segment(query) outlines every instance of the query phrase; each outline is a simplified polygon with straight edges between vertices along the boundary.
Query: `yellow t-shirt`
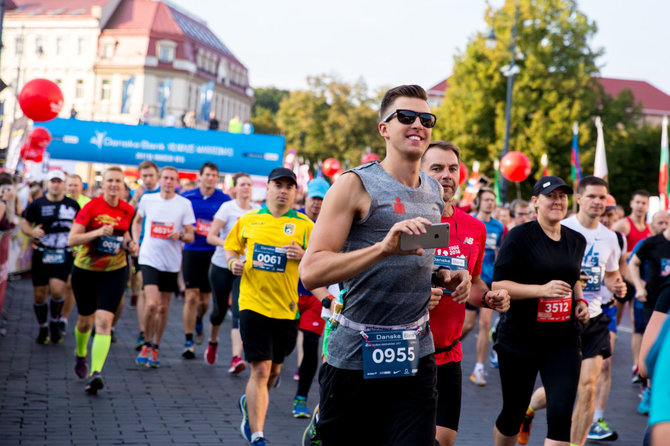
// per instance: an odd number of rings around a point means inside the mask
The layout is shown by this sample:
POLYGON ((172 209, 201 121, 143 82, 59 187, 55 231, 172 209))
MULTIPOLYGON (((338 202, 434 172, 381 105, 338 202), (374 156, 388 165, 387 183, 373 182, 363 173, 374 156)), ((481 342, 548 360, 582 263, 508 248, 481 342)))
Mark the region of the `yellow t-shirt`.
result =
POLYGON ((306 249, 314 223, 304 214, 291 210, 276 219, 264 205, 261 209, 248 212, 238 220, 227 236, 224 249, 241 253, 246 252, 246 262, 240 284, 239 310, 250 310, 271 318, 292 320, 298 318, 298 260, 288 259, 282 247, 292 242, 306 249))

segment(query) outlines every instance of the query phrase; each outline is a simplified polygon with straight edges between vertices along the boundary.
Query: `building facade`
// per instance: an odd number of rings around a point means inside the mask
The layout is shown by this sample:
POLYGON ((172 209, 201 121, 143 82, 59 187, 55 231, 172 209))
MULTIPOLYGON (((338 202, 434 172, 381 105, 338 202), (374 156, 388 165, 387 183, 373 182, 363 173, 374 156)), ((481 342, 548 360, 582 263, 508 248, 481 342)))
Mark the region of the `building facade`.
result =
POLYGON ((0 95, 0 101, 4 102, 4 129, 0 145, 6 146, 9 123, 23 114, 15 99, 24 84, 33 78, 45 78, 56 82, 63 92, 64 104, 59 117, 68 117, 75 112, 78 119, 134 124, 144 122, 148 124, 207 128, 210 115, 220 121, 219 129, 225 130, 230 119, 237 116, 242 120, 249 119, 254 92, 249 86, 247 69, 202 20, 164 1, 142 0, 14 0, 15 8, 10 7, 5 15, 0 76, 9 86, 0 95))

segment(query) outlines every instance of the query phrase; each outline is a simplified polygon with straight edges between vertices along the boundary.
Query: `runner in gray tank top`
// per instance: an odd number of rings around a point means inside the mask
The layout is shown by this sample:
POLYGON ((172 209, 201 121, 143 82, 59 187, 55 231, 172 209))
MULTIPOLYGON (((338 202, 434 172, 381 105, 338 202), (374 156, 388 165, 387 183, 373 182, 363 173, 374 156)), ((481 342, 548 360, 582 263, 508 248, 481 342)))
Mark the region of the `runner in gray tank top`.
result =
MULTIPOLYGON (((431 296, 432 250, 400 251, 400 237, 402 233, 417 235, 426 231, 427 226, 439 222, 444 205, 440 183, 418 171, 420 159, 428 144, 435 118, 430 112, 425 91, 420 86, 398 86, 385 94, 380 109, 379 132, 386 142, 386 158, 380 163, 365 164, 342 175, 327 193, 306 254, 300 266, 301 279, 308 289, 340 281, 345 289, 342 307, 331 308, 335 314, 331 320, 336 326, 329 339, 327 361, 318 373, 321 393, 317 434, 323 445, 368 444, 431 446, 435 444, 436 368, 427 310, 438 303, 440 296, 431 296)), ((470 277, 466 270, 453 271, 439 270, 432 279, 453 291, 452 297, 468 296, 470 288, 470 277)))

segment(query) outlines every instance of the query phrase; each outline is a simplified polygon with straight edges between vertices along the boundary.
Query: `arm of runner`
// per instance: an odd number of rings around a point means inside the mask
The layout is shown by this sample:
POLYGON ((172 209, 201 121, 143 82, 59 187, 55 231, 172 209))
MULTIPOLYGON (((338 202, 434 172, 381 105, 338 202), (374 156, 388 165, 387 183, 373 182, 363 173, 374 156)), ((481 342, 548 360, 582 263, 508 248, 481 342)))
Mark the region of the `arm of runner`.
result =
POLYGON ((287 257, 288 259, 300 261, 303 257, 306 251, 300 246, 296 244, 293 240, 290 245, 285 245, 281 248, 286 249, 287 257))
POLYGON ((465 302, 469 298, 472 283, 471 281, 471 277, 468 271, 464 269, 454 271, 446 269, 438 269, 435 273, 436 284, 442 286, 450 292, 450 296, 452 300, 460 304, 465 302))
POLYGON ((22 218, 21 225, 21 231, 26 235, 33 238, 38 239, 42 237, 45 233, 43 229, 41 224, 37 225, 34 228, 28 220, 22 218))
POLYGON ((425 233, 425 227, 431 224, 427 219, 421 217, 395 223, 382 241, 368 247, 344 253, 340 252, 346 240, 354 220, 367 214, 370 204, 370 197, 356 174, 343 174, 329 190, 324 200, 319 217, 311 234, 309 245, 299 268, 301 280, 307 289, 314 288, 340 282, 355 276, 381 260, 393 254, 410 255, 423 255, 423 249, 408 251, 400 251, 400 233, 415 234, 425 233))
POLYGON ((207 236, 207 243, 213 246, 219 246, 223 247, 225 243, 225 239, 220 238, 218 235, 226 223, 222 220, 214 218, 212 222, 210 229, 207 236))
POLYGON ((195 235, 194 229, 193 225, 188 224, 183 226, 183 232, 181 235, 181 240, 185 243, 193 243, 195 235))
POLYGON ((230 270, 233 274, 240 277, 243 273, 244 268, 245 260, 240 259, 240 256, 243 255, 243 252, 232 251, 230 250, 225 250, 225 255, 227 264, 230 270))
POLYGON ((576 301, 576 307, 575 314, 578 320, 584 323, 588 323, 590 316, 588 305, 583 296, 583 285, 578 280, 573 288, 574 298, 576 301))
POLYGON ((140 214, 136 214, 132 222, 131 227, 131 233, 133 240, 137 241, 139 244, 139 240, 142 228, 143 222, 143 218, 140 214))
POLYGON ((139 201, 145 190, 143 186, 139 185, 134 191, 133 196, 130 201, 129 204, 135 208, 136 208, 139 201))
POLYGON ((472 278, 472 286, 469 298, 468 300, 471 305, 479 307, 489 308, 501 313, 505 312, 509 309, 510 301, 509 295, 506 289, 500 289, 495 291, 491 291, 484 282, 479 275, 472 278))
POLYGON ((84 244, 103 236, 113 235, 113 225, 105 225, 93 230, 86 232, 85 228, 82 224, 74 222, 68 237, 68 245, 70 247, 84 244))
POLYGON ((604 281, 607 288, 614 294, 618 297, 622 298, 626 295, 627 289, 626 285, 618 270, 615 271, 605 272, 604 281))
POLYGON ((428 308, 429 311, 435 308, 440 302, 444 294, 442 288, 433 286, 431 288, 431 295, 428 308))
POLYGON ((654 344, 663 325, 667 318, 667 314, 658 311, 654 311, 651 316, 644 332, 640 347, 639 357, 637 362, 639 369, 639 373, 641 377, 646 378, 648 377, 648 371, 646 365, 646 358, 650 350, 654 344))
POLYGON ((491 287, 493 291, 506 289, 511 300, 519 300, 543 297, 552 298, 560 298, 569 295, 571 289, 568 283, 560 280, 553 280, 545 284, 523 284, 504 279, 503 281, 493 282, 491 287))
MULTIPOLYGON (((612 226, 611 230, 622 233, 626 237, 630 231, 630 225, 627 218, 621 218, 621 219, 615 222, 612 226)), ((628 249, 632 249, 632 246, 631 248, 628 249)))
POLYGON ((647 298, 647 292, 645 283, 642 279, 640 275, 640 269, 641 261, 637 254, 633 254, 629 262, 629 266, 628 271, 636 290, 635 297, 641 302, 646 302, 647 298))
POLYGON ((126 231, 123 236, 124 238, 123 243, 123 247, 131 256, 135 256, 135 258, 138 254, 139 247, 138 243, 133 240, 130 235, 129 231, 126 231))

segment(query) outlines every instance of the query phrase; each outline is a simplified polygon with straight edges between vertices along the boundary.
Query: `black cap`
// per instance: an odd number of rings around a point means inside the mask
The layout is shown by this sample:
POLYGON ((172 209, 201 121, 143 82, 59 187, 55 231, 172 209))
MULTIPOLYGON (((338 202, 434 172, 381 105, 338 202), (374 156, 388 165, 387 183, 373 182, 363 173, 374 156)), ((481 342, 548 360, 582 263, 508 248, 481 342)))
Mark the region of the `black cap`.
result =
POLYGON ((291 180, 297 186, 297 181, 295 173, 291 170, 283 167, 279 167, 272 170, 268 176, 268 180, 276 180, 280 178, 287 178, 291 180))
POLYGON ((542 194, 546 195, 558 188, 562 188, 566 193, 571 194, 573 193, 573 189, 565 183, 563 179, 557 176, 546 176, 538 180, 534 186, 533 195, 536 196, 542 194))

